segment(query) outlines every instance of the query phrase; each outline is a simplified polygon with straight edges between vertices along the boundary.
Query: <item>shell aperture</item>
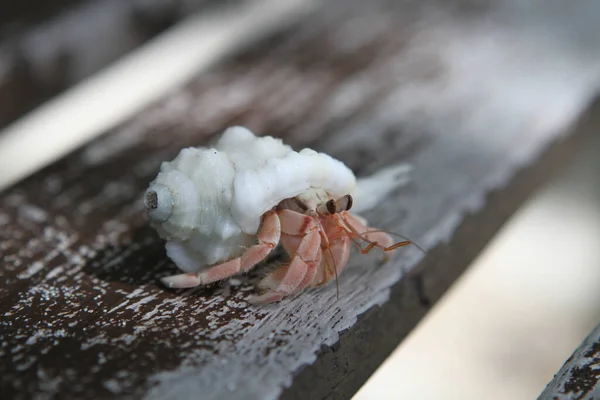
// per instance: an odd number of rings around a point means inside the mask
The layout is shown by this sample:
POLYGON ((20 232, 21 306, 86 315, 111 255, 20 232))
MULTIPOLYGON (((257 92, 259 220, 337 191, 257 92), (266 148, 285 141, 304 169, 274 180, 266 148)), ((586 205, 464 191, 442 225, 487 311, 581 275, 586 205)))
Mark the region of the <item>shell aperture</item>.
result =
POLYGON ((166 186, 159 184, 154 184, 147 189, 144 196, 144 204, 148 215, 151 220, 159 222, 165 221, 172 215, 174 202, 173 197, 170 191, 166 186))

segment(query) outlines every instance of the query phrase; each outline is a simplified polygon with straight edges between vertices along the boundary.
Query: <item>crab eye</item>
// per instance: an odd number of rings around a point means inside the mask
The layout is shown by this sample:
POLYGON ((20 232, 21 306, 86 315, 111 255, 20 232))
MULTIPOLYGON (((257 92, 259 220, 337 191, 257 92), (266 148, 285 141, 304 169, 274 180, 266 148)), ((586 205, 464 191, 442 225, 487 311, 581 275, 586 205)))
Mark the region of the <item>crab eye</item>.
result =
POLYGON ((346 203, 345 210, 348 211, 352 208, 353 203, 353 199, 351 195, 349 195, 349 194, 345 196, 346 200, 346 203))
POLYGON ((329 214, 335 214, 336 212, 336 204, 334 200, 332 199, 326 202, 326 207, 329 214))
POLYGON ((167 220, 171 215, 173 211, 173 198, 169 189, 161 184, 156 184, 150 186, 146 191, 144 197, 144 204, 148 215, 150 219, 159 222, 167 220))

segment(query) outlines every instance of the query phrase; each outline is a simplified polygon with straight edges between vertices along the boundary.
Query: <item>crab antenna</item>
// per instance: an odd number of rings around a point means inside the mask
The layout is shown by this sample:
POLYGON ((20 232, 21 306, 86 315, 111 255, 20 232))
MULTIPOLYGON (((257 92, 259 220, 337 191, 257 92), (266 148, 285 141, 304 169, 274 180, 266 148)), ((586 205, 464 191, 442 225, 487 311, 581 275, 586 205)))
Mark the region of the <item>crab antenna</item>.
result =
MULTIPOLYGON (((327 246, 327 251, 328 251, 332 261, 334 270, 336 287, 336 300, 340 301, 339 300, 340 296, 339 285, 337 267, 333 253, 330 248, 331 247, 327 246)), ((324 232, 324 228, 321 222, 318 218, 315 218, 315 219, 319 225, 321 232, 324 232)))
MULTIPOLYGON (((339 301, 340 296, 339 285, 337 267, 333 253, 328 245, 327 250, 328 252, 332 261, 334 270, 336 287, 336 300, 339 301)), ((320 225, 320 220, 319 223, 320 225)))
POLYGON ((360 243, 357 240, 357 239, 349 235, 348 234, 348 231, 345 231, 345 232, 349 237, 351 241, 357 248, 359 250, 362 252, 364 250, 360 243))
POLYGON ((328 247, 328 250, 332 260, 333 264, 334 272, 335 276, 336 290, 336 300, 339 301, 340 296, 339 285, 337 267, 336 262, 330 247, 328 247))

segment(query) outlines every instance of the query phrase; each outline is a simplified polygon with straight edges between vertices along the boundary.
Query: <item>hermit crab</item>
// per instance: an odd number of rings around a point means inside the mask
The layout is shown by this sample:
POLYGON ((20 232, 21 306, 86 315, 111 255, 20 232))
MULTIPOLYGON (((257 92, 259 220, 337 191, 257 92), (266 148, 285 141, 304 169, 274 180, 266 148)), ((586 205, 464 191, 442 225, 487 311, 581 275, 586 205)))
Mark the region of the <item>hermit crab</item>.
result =
MULTIPOLYGON (((289 262, 275 269, 259 282, 258 288, 262 293, 249 298, 250 303, 271 303, 310 287, 322 285, 338 275, 346 267, 353 241, 365 253, 376 247, 387 253, 411 243, 406 240, 395 243, 391 236, 382 231, 370 228, 364 219, 350 212, 355 194, 365 199, 364 191, 357 194, 357 181, 351 170, 341 162, 326 154, 307 149, 297 152, 280 140, 269 136, 258 137, 244 127, 233 127, 226 130, 213 148, 203 147, 183 149, 173 161, 162 163, 158 176, 150 184, 144 195, 145 208, 151 224, 166 242, 166 253, 184 273, 164 278, 162 282, 170 288, 187 288, 219 281, 250 270, 266 258, 279 243, 289 256, 289 262)), ((385 185, 392 186, 406 179, 407 168, 403 166, 389 173, 385 185)), ((377 190, 367 190, 372 198, 377 190)), ((375 188, 374 181, 364 184, 375 188)))

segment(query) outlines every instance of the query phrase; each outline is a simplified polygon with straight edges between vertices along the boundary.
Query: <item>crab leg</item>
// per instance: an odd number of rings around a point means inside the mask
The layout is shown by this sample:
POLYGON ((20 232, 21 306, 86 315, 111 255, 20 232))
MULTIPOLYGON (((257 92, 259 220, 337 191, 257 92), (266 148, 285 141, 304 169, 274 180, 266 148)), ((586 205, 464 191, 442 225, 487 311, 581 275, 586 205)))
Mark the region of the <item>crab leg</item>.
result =
POLYGON ((307 270, 303 280, 302 280, 293 293, 298 293, 310 286, 311 286, 313 281, 314 281, 319 267, 322 263, 322 251, 323 250, 319 249, 314 260, 306 263, 307 267, 307 270))
POLYGON ((253 304, 266 304, 278 301, 289 295, 301 290, 300 286, 305 281, 305 277, 311 268, 316 269, 314 265, 312 267, 308 265, 313 263, 305 263, 299 256, 295 256, 290 264, 279 268, 274 271, 266 277, 258 284, 258 288, 266 291, 261 295, 248 297, 248 301, 253 304))
POLYGON ((235 275, 249 270, 265 258, 275 248, 280 238, 281 232, 280 219, 274 211, 269 211, 264 216, 261 225, 257 234, 258 244, 249 247, 241 256, 225 262, 212 266, 207 269, 198 272, 181 274, 163 278, 161 279, 162 283, 171 288, 187 288, 210 283, 228 278, 235 275))
MULTIPOLYGON (((309 286, 315 286, 313 283, 316 277, 317 273, 322 272, 322 264, 321 260, 322 254, 318 254, 319 259, 312 263, 307 263, 309 268, 302 282, 298 286, 294 293, 299 292, 309 286)), ((303 238, 304 237, 282 234, 280 243, 282 244, 287 254, 295 254, 303 238)))
POLYGON ((374 246, 382 249, 386 252, 392 251, 399 247, 405 246, 410 244, 410 241, 405 241, 394 243, 394 239, 386 233, 381 231, 370 231, 368 227, 357 217, 349 213, 345 213, 344 217, 344 221, 350 229, 350 233, 353 237, 364 238, 371 242, 365 249, 361 249, 361 253, 368 253, 374 246))
MULTIPOLYGON (((319 226, 312 217, 289 210, 282 210, 278 211, 280 217, 282 233, 293 236, 303 235, 301 240, 293 254, 290 264, 278 268, 265 277, 257 286, 266 291, 263 295, 249 297, 248 301, 255 304, 264 303, 271 303, 280 300, 284 297, 302 290, 310 284, 314 278, 317 268, 321 262, 321 240, 319 232, 319 226)), ((288 246, 293 247, 297 243, 292 239, 288 241, 288 246)))

